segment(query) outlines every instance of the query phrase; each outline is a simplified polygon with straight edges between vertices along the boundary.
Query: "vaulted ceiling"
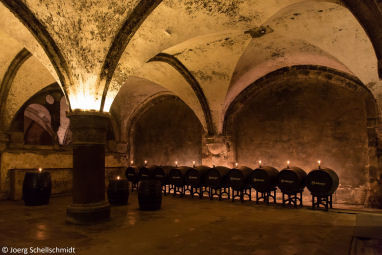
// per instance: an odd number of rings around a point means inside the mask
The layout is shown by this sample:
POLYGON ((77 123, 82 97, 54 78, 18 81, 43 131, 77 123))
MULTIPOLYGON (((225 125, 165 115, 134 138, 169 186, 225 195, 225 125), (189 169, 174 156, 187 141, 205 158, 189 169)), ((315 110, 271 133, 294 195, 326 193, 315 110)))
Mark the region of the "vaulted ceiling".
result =
MULTIPOLYGON (((123 96, 118 96, 116 102, 123 99, 131 104, 139 104, 160 91, 177 95, 193 110, 207 133, 221 133, 225 111, 237 95, 256 80, 275 70, 286 66, 303 65, 316 65, 329 67, 356 77, 373 90, 381 83, 378 74, 382 61, 382 29, 381 2, 373 0, 360 1, 312 0, 185 0, 181 1, 171 0, 54 0, 50 1, 30 0, 17 1, 11 0, 0 0, 0 74, 1 79, 0 98, 6 99, 0 107, 7 115, 2 117, 6 128, 19 107, 37 91, 56 81, 60 84, 72 108, 89 109, 109 111, 118 93, 123 90, 123 96), (12 79, 4 82, 7 71, 14 72, 12 79)), ((131 113, 122 113, 118 118, 122 118, 131 113)), ((115 109, 122 106, 114 104, 115 109)))

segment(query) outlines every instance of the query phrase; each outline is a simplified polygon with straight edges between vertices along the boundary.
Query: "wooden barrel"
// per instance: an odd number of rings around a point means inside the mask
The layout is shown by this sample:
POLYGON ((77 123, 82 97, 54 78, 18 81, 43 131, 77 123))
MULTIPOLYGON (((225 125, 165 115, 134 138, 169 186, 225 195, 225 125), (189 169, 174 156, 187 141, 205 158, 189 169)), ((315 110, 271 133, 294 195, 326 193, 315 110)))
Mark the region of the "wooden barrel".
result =
POLYGON ((144 166, 143 166, 139 168, 138 175, 138 180, 140 181, 148 179, 151 179, 152 177, 151 173, 149 169, 150 168, 148 168, 144 166))
POLYGON ((289 167, 291 168, 286 168, 280 171, 278 175, 278 186, 283 193, 288 194, 295 194, 299 192, 302 192, 305 186, 305 180, 307 175, 305 171, 297 167, 289 167))
POLYGON ((180 166, 182 167, 172 167, 169 172, 168 177, 168 183, 174 185, 178 187, 184 186, 185 184, 185 175, 188 169, 188 167, 180 166))
POLYGON ((166 184, 166 180, 167 176, 163 168, 159 166, 153 165, 155 166, 151 166, 149 169, 150 174, 154 180, 155 179, 160 180, 162 185, 166 184))
POLYGON ((25 205, 30 206, 35 206, 40 205, 49 204, 49 201, 51 193, 51 177, 49 172, 26 172, 23 183, 23 198, 25 205))
POLYGON ((336 190, 338 188, 339 182, 339 178, 335 171, 331 169, 327 168, 322 168, 324 169, 317 169, 313 170, 307 175, 306 182, 307 187, 313 196, 329 196, 333 194, 336 190))
POLYGON ((138 181, 138 168, 134 166, 130 166, 126 168, 125 175, 128 181, 129 181, 133 183, 137 183, 138 181))
POLYGON ((251 174, 250 179, 250 183, 251 185, 256 191, 261 192, 268 192, 272 190, 277 187, 278 181, 278 177, 279 171, 276 169, 272 167, 266 166, 262 166, 260 167, 255 169, 251 174))
POLYGON ((151 179, 146 179, 141 181, 140 180, 138 187, 138 195, 139 209, 144 210, 158 210, 161 208, 162 196, 162 188, 161 183, 159 180, 151 179))
POLYGON ((212 169, 214 169, 219 173, 220 177, 220 181, 219 186, 215 186, 218 187, 230 187, 230 183, 228 174, 231 169, 223 166, 217 166, 212 169))
POLYGON ((234 168, 230 170, 229 169, 228 176, 229 185, 232 189, 237 190, 241 190, 249 186, 250 182, 250 177, 253 170, 250 168, 243 166, 239 168, 240 169, 234 168))
POLYGON ((212 184, 210 183, 214 184, 216 181, 220 181, 213 178, 209 178, 209 176, 215 177, 213 176, 215 175, 218 180, 220 177, 219 173, 215 170, 207 166, 205 166, 201 165, 194 168, 195 170, 199 172, 200 180, 201 185, 209 187, 212 184), (209 173, 212 171, 212 174, 209 173))
POLYGON ((201 186, 201 182, 200 173, 197 169, 189 167, 185 174, 185 183, 186 185, 190 185, 195 187, 199 187, 201 186))
POLYGON ((127 179, 122 179, 118 180, 110 180, 109 183, 107 191, 108 199, 110 204, 115 205, 125 205, 128 203, 129 191, 129 184, 127 179))

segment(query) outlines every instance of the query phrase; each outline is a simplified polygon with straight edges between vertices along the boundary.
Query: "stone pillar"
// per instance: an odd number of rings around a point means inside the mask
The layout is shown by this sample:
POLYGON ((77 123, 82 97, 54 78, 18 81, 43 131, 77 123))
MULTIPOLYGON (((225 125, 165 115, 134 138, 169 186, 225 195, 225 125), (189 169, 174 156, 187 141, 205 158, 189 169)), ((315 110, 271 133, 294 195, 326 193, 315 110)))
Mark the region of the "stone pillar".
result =
POLYGON ((230 168, 234 166, 235 160, 235 154, 233 149, 231 137, 227 136, 218 135, 216 136, 207 136, 203 137, 202 144, 202 164, 208 166, 225 166, 230 168))
POLYGON ((67 222, 77 224, 90 224, 105 220, 110 217, 110 206, 105 200, 105 151, 106 135, 109 118, 109 113, 76 111, 68 114, 71 122, 70 124, 72 132, 73 154, 73 189, 72 194, 73 198, 73 202, 67 209, 67 222))

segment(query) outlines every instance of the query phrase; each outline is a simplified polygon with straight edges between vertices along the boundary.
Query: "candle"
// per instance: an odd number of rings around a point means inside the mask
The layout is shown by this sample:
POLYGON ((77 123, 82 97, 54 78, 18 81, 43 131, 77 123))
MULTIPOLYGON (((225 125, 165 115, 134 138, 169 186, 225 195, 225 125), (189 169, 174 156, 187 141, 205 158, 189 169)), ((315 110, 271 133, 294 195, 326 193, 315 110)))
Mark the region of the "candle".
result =
POLYGON ((39 173, 43 172, 42 171, 42 168, 38 168, 39 173))
POLYGON ((193 161, 192 160, 193 166, 194 167, 195 167, 195 163, 197 162, 193 161))
POLYGON ((288 159, 287 164, 287 168, 289 168, 290 161, 288 159))
POLYGON ((120 180, 120 176, 117 176, 117 180, 120 180))
POLYGON ((134 162, 132 159, 130 162, 130 166, 131 166, 135 163, 134 162))
POLYGON ((236 169, 238 167, 238 163, 236 161, 235 165, 236 169))
POLYGON ((144 160, 144 166, 147 166, 148 161, 146 160, 144 160))
POLYGON ((318 169, 322 168, 321 167, 321 160, 319 160, 317 161, 318 165, 318 169))
POLYGON ((175 166, 178 167, 178 161, 175 161, 175 166))
POLYGON ((262 161, 260 160, 258 161, 259 167, 260 169, 262 165, 262 161))

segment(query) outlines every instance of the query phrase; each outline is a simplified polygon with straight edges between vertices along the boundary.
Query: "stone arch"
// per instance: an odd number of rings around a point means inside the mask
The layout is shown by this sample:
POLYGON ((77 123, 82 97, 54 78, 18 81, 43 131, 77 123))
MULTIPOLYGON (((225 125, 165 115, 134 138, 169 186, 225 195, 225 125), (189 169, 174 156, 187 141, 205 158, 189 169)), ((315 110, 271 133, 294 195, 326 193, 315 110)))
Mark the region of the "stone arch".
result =
MULTIPOLYGON (((226 112, 222 135, 235 137, 235 124, 236 117, 250 104, 254 108, 253 99, 262 93, 272 93, 267 91, 273 91, 274 95, 278 93, 276 89, 293 80, 293 84, 308 84, 309 79, 312 83, 323 84, 327 84, 328 87, 339 88, 343 91, 347 91, 360 100, 359 108, 363 108, 365 119, 362 120, 363 125, 359 132, 363 132, 365 139, 362 143, 363 158, 365 162, 363 179, 365 180, 361 186, 344 185, 338 192, 339 199, 351 203, 360 203, 365 205, 369 205, 369 201, 375 196, 373 189, 369 188, 380 179, 381 169, 378 162, 378 145, 377 126, 380 122, 380 114, 378 109, 377 103, 369 89, 357 78, 347 73, 344 73, 327 67, 306 65, 304 66, 295 66, 282 68, 270 73, 254 82, 238 95, 229 106, 226 112)), ((292 141, 288 133, 287 138, 281 136, 280 141, 276 141, 276 145, 284 143, 286 147, 292 141)), ((232 141, 236 159, 238 159, 237 142, 234 137, 232 141)), ((305 164, 305 170, 311 170, 314 166, 315 161, 305 164)), ((335 132, 335 128, 323 126, 323 130, 334 130, 333 135, 343 131, 335 132)), ((301 162, 312 157, 310 153, 309 156, 301 155, 301 162)), ((283 155, 270 156, 273 161, 277 161, 277 157, 281 158, 283 155)), ((317 154, 329 155, 319 151, 321 147, 317 147, 317 154)), ((330 165, 337 161, 337 158, 331 158, 330 165)), ((340 174, 346 170, 343 165, 339 170, 340 174)), ((278 123, 276 129, 283 127, 283 123, 278 123)), ((337 163, 341 162, 346 159, 338 159, 337 163)), ((315 146, 313 142, 309 142, 310 146, 315 146)), ((279 153, 275 150, 267 153, 279 153)), ((341 137, 336 137, 332 139, 342 139, 341 137)), ((339 153, 333 152, 333 157, 339 153)), ((298 114, 299 108, 294 110, 298 114)), ((290 147, 297 146, 297 142, 290 147)), ((260 142, 267 139, 261 138, 260 142)), ((318 98, 318 94, 313 96, 318 98)), ((256 104, 260 105, 260 101, 256 104)), ((318 114, 320 113, 317 107, 318 114)), ((340 99, 341 95, 337 98, 340 99)), ((273 120, 276 121, 277 117, 273 120)))
MULTIPOLYGON (((176 96, 166 93, 159 93, 152 96, 136 108, 132 118, 129 120, 128 131, 129 141, 128 148, 130 160, 137 161, 138 164, 143 163, 142 155, 136 155, 137 147, 137 139, 136 138, 141 130, 148 130, 151 128, 144 128, 140 127, 140 122, 142 119, 146 120, 147 116, 158 116, 158 121, 162 118, 166 118, 164 125, 158 129, 166 130, 167 129, 173 131, 171 137, 168 136, 169 133, 163 133, 163 139, 171 139, 166 145, 173 146, 173 141, 181 141, 174 146, 168 149, 171 150, 178 155, 165 156, 161 156, 167 153, 158 148, 158 153, 163 154, 160 156, 147 155, 156 161, 151 162, 153 164, 172 164, 176 159, 181 164, 191 165, 193 160, 201 164, 202 139, 203 129, 199 120, 190 108, 180 99, 176 96), (183 120, 197 128, 192 129, 187 125, 188 130, 179 127, 186 125, 178 125, 183 120), (172 109, 167 112, 160 112, 164 109, 172 109), (174 119, 171 118, 175 115, 174 119), (174 121, 174 123, 169 122, 174 121)), ((156 143, 157 145, 161 140, 160 136, 155 136, 159 139, 156 143)), ((156 132, 161 133, 162 131, 156 132)))

